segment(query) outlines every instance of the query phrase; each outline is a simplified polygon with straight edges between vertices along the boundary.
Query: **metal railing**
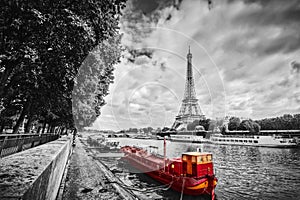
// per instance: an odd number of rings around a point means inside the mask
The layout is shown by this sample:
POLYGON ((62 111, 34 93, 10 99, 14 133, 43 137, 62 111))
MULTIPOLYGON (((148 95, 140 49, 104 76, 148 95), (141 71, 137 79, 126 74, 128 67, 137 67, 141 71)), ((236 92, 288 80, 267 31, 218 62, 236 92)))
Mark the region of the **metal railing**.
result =
POLYGON ((57 139, 59 138, 59 134, 1 134, 0 137, 0 158, 31 148, 57 139))

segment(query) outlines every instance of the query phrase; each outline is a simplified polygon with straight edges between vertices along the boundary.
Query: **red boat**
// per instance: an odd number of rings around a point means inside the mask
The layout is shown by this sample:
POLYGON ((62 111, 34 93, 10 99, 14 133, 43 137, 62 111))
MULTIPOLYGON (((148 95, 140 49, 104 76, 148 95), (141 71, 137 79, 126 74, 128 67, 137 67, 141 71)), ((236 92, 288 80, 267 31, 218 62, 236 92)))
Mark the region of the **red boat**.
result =
POLYGON ((212 159, 212 153, 191 152, 183 153, 181 158, 166 159, 166 157, 160 156, 156 154, 151 153, 143 148, 131 146, 125 146, 120 149, 125 155, 124 159, 127 159, 132 166, 145 173, 154 179, 160 182, 169 186, 176 191, 181 192, 188 195, 211 195, 211 199, 215 199, 214 190, 217 184, 217 179, 214 174, 212 159))

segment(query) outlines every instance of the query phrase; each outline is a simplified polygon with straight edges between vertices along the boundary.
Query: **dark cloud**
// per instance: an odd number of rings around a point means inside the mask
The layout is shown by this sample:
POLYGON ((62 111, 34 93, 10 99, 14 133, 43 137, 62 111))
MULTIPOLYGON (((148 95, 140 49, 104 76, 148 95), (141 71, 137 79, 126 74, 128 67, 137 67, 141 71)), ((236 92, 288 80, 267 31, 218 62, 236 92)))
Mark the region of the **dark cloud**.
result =
POLYGON ((163 71, 163 73, 166 69, 166 63, 161 63, 160 66, 161 71, 163 71))
POLYGON ((300 4, 299 0, 290 0, 286 1, 280 0, 229 0, 229 2, 243 1, 244 2, 247 4, 259 4, 262 8, 272 10, 277 10, 274 8, 280 8, 279 10, 285 9, 290 10, 289 9, 293 8, 291 12, 287 12, 288 16, 290 16, 292 20, 293 19, 294 19, 296 13, 293 12, 293 10, 299 10, 299 6, 300 4))
POLYGON ((168 6, 172 6, 178 9, 179 9, 181 4, 182 0, 131 0, 133 7, 133 11, 137 12, 142 11, 142 13, 146 15, 150 15, 157 10, 163 9, 163 8, 168 6))
POLYGON ((167 18, 166 19, 166 20, 170 20, 172 17, 172 15, 170 13, 167 18))
MULTIPOLYGON (((144 40, 154 31, 154 27, 157 25, 158 21, 164 18, 166 21, 172 18, 171 12, 167 15, 161 11, 165 8, 171 7, 179 9, 182 0, 130 0, 127 2, 127 6, 123 12, 123 15, 121 19, 122 30, 127 34, 128 38, 127 44, 124 44, 129 51, 129 53, 133 53, 131 58, 129 58, 129 62, 134 62, 136 55, 136 50, 130 50, 133 48, 132 45, 141 44, 143 45, 144 40)), ((147 52, 146 56, 151 57, 147 52)))
MULTIPOLYGON (((233 34, 221 45, 223 49, 230 51, 234 51, 242 53, 252 53, 253 55, 260 56, 271 55, 279 52, 285 54, 287 54, 299 49, 300 43, 300 32, 292 29, 287 29, 278 33, 276 37, 269 37, 264 35, 264 33, 261 33, 261 28, 259 33, 255 35, 255 26, 253 26, 253 30, 248 33, 241 36, 238 34, 233 34), (256 37, 260 41, 252 45, 248 45, 248 40, 255 39, 256 37)), ((256 31, 259 32, 259 30, 256 31)), ((299 26, 300 28, 300 23, 299 26)))
POLYGON ((271 89, 275 89, 273 88, 277 89, 274 87, 277 86, 277 85, 283 87, 290 87, 291 83, 290 79, 287 77, 285 78, 274 85, 271 86, 271 89))
MULTIPOLYGON (((264 35, 263 37, 264 42, 260 42, 252 48, 252 52, 256 52, 257 56, 273 54, 279 52, 285 53, 289 53, 299 48, 300 44, 300 34, 299 30, 300 24, 300 0, 281 1, 283 0, 246 0, 245 3, 252 4, 260 4, 260 7, 249 7, 249 9, 237 15, 233 21, 236 24, 241 28, 245 28, 252 29, 253 36, 248 36, 244 39, 250 38, 258 34, 261 28, 268 30, 268 28, 277 28, 278 33, 274 33, 277 37, 268 37, 268 35, 264 35)), ((247 49, 247 43, 240 44, 241 42, 238 43, 244 48, 242 49, 247 49)))
POLYGON ((145 111, 147 109, 143 108, 138 108, 138 111, 145 111))
MULTIPOLYGON (((123 12, 123 15, 121 19, 122 28, 127 34, 131 34, 133 36, 132 39, 135 42, 142 42, 145 38, 147 36, 154 30, 148 28, 151 26, 155 26, 159 20, 163 17, 161 12, 164 8, 169 7, 179 8, 181 1, 175 0, 129 0, 127 3, 128 6, 126 8, 123 12)), ((165 20, 170 20, 172 16, 170 13, 165 20)))
POLYGON ((292 73, 298 73, 296 74, 300 73, 300 63, 296 61, 292 61, 294 62, 291 62, 292 73))
POLYGON ((277 0, 267 1, 264 0, 260 1, 247 1, 245 2, 258 3, 262 5, 262 7, 258 9, 253 9, 253 11, 250 7, 248 12, 241 13, 236 19, 236 21, 242 23, 240 24, 248 23, 252 24, 265 26, 265 25, 269 26, 270 25, 282 25, 284 26, 294 24, 299 24, 300 22, 300 1, 298 0, 291 0, 287 2, 288 1, 277 0))
POLYGON ((134 63, 136 59, 137 58, 143 56, 145 56, 149 58, 150 59, 152 58, 153 54, 153 50, 147 49, 128 49, 129 54, 130 52, 130 57, 127 58, 129 62, 130 62, 134 63))
POLYGON ((273 54, 277 52, 288 53, 289 53, 298 49, 300 45, 300 33, 297 33, 295 34, 284 35, 280 37, 275 39, 271 39, 267 41, 266 42, 264 48, 261 43, 261 49, 264 54, 273 54))
POLYGON ((142 14, 147 14, 153 12, 159 5, 159 3, 155 0, 133 0, 134 10, 135 11, 141 11, 144 13, 142 14))

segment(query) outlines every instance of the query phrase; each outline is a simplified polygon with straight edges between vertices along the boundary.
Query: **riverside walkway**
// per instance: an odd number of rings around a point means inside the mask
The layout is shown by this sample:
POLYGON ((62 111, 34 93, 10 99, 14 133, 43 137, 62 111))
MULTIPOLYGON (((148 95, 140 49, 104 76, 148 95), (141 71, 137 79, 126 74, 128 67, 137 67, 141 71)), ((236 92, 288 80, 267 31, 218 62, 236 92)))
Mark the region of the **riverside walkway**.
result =
POLYGON ((86 139, 81 137, 76 139, 76 146, 74 147, 72 155, 69 161, 69 166, 67 167, 67 171, 65 179, 62 183, 62 193, 60 192, 58 196, 57 200, 70 200, 68 199, 77 200, 88 200, 99 199, 104 200, 127 199, 139 199, 135 195, 118 184, 116 178, 100 161, 95 158, 97 152, 88 146, 86 139))
MULTIPOLYGON (((38 200, 42 199, 49 200, 94 200, 92 199, 111 200, 120 199, 133 200, 140 199, 130 189, 125 187, 118 177, 103 163, 103 156, 109 156, 97 147, 89 144, 90 138, 88 134, 82 134, 78 133, 82 136, 76 140, 76 146, 72 147, 72 136, 65 136, 51 142, 45 143, 43 136, 41 141, 35 138, 22 138, 18 137, 14 143, 8 146, 11 142, 7 139, 3 140, 1 147, 4 157, 0 158, 0 199, 3 200, 38 200), (19 152, 19 150, 15 153, 14 149, 25 150, 19 152)), ((121 157, 122 153, 116 153, 115 156, 121 157)))

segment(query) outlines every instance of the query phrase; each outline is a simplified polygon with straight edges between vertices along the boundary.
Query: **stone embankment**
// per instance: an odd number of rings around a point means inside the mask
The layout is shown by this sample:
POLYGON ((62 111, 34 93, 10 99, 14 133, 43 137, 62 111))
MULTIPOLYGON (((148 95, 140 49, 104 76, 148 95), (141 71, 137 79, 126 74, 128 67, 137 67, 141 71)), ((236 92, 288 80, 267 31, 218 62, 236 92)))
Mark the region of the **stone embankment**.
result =
POLYGON ((0 199, 3 200, 9 199, 10 200, 14 199, 35 200, 55 200, 60 186, 66 164, 68 160, 71 150, 71 137, 64 137, 59 139, 37 147, 29 149, 25 151, 8 156, 4 158, 0 159, 0 199))
POLYGON ((3 200, 61 200, 91 200, 95 199, 108 200, 120 199, 133 200, 139 199, 133 192, 123 186, 120 181, 97 156, 99 152, 96 151, 87 144, 87 138, 78 138, 74 149, 71 143, 72 137, 64 137, 55 141, 14 154, 0 159, 0 199, 3 200))

